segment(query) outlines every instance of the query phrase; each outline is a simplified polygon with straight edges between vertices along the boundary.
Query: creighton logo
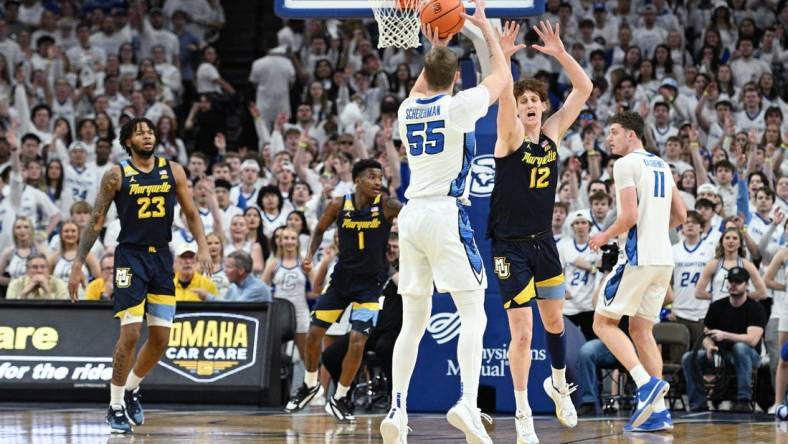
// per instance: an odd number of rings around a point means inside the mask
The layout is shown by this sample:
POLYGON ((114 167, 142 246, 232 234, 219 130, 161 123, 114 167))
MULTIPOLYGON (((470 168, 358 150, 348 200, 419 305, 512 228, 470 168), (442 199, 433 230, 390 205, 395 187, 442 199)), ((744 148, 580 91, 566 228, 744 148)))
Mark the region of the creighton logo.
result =
POLYGON ((477 197, 485 197, 491 195, 495 181, 495 163, 493 155, 488 154, 476 157, 472 162, 471 169, 471 176, 470 195, 477 197))
POLYGON ((159 363, 167 369, 192 381, 200 383, 211 383, 253 366, 256 362, 257 343, 259 334, 259 320, 252 317, 225 313, 205 312, 203 313, 189 313, 176 315, 171 329, 168 347, 159 363))
POLYGON ((510 264, 505 257, 494 257, 494 270, 497 276, 501 279, 508 279, 510 276, 510 264))
POLYGON ((131 280, 132 274, 130 268, 117 268, 115 271, 115 286, 118 288, 126 288, 130 287, 131 280))

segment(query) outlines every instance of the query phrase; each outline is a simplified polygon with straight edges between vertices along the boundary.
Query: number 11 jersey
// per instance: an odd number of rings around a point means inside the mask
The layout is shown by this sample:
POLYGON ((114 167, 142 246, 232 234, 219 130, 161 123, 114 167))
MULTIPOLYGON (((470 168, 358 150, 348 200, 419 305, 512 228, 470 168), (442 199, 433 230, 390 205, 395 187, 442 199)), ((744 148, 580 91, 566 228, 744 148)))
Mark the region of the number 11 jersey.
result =
POLYGON ((460 199, 467 199, 469 184, 467 178, 475 152, 475 137, 474 132, 476 121, 487 113, 489 102, 489 93, 486 87, 482 85, 459 92, 455 96, 441 95, 420 98, 410 97, 403 101, 398 112, 399 129, 402 140, 407 146, 408 165, 411 171, 410 183, 404 196, 408 199, 428 197, 448 196, 460 199))
POLYGON ((155 157, 152 170, 146 173, 136 168, 129 159, 123 160, 120 164, 122 180, 121 188, 116 194, 114 201, 116 205, 121 228, 117 243, 144 246, 167 246, 171 239, 171 230, 174 214, 174 207, 177 199, 175 181, 168 159, 155 157))

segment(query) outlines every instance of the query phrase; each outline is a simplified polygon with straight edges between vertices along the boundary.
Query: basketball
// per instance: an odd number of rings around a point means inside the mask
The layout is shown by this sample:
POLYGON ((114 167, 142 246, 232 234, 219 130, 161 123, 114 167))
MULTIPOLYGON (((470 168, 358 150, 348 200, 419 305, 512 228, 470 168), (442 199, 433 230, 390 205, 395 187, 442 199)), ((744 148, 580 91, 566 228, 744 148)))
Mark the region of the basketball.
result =
POLYGON ((465 9, 462 0, 431 0, 421 9, 420 19, 422 24, 428 24, 438 29, 440 38, 444 39, 460 31, 464 24, 465 19, 463 15, 465 9))
POLYGON ((788 420, 788 405, 784 404, 779 404, 775 410, 775 416, 777 420, 783 421, 788 420))

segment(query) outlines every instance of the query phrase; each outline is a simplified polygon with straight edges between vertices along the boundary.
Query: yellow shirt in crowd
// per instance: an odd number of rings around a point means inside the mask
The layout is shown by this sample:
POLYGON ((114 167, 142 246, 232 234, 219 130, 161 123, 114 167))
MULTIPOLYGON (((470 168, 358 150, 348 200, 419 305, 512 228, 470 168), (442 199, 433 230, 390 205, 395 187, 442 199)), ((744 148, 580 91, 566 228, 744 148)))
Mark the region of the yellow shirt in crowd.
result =
POLYGON ((195 272, 189 285, 185 288, 183 288, 179 280, 179 273, 176 273, 174 280, 175 285, 176 301, 201 301, 200 296, 193 290, 200 289, 205 290, 213 295, 218 295, 218 291, 216 286, 212 279, 204 276, 199 273, 195 272))

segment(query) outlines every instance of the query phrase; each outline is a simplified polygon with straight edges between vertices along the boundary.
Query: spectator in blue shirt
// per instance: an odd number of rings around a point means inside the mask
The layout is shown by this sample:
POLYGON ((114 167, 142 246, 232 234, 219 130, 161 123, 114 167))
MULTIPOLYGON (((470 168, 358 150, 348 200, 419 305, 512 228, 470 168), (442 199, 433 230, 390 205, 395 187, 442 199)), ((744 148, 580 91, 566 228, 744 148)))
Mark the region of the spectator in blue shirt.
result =
POLYGON ((231 284, 223 300, 212 296, 207 299, 211 301, 238 302, 270 302, 272 299, 271 292, 268 286, 251 274, 252 272, 252 260, 249 254, 243 251, 236 251, 225 257, 224 268, 225 273, 231 284))

